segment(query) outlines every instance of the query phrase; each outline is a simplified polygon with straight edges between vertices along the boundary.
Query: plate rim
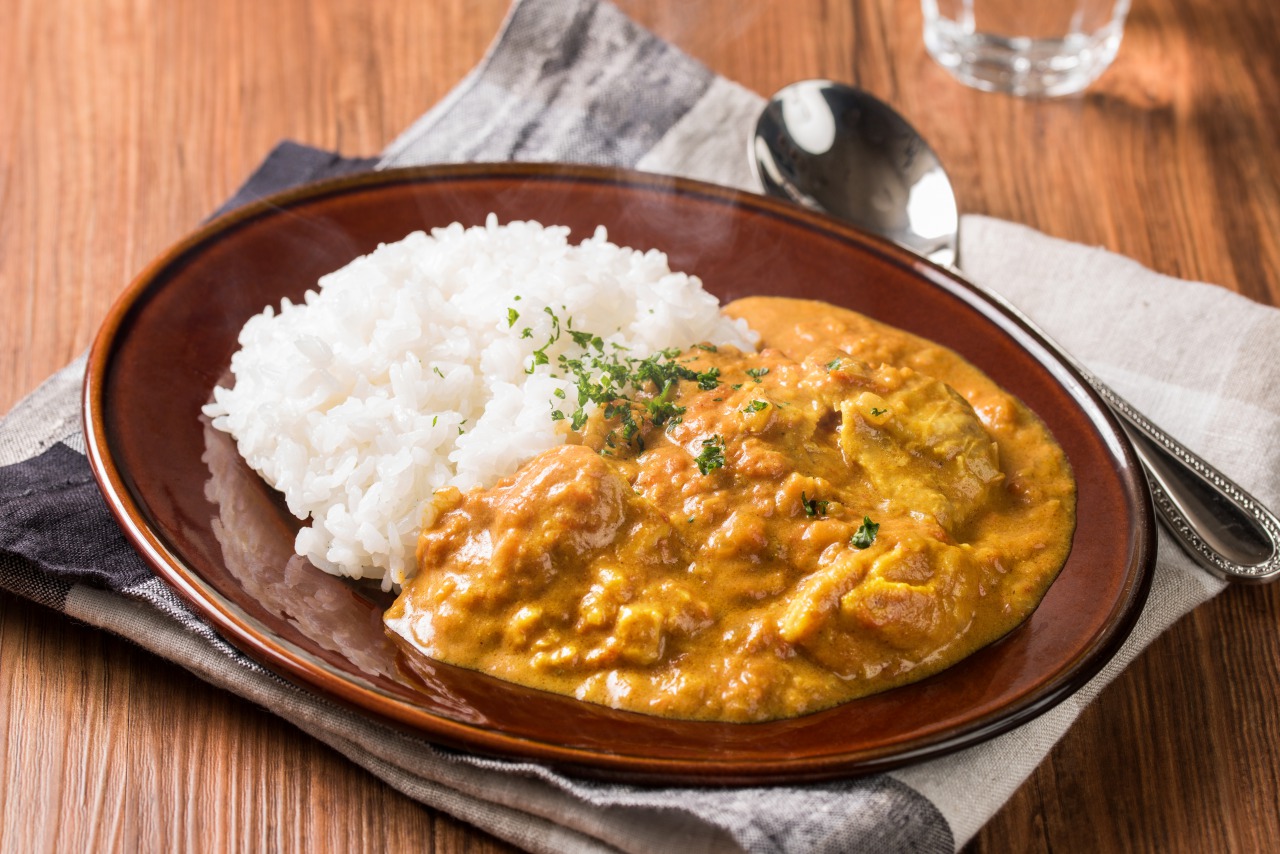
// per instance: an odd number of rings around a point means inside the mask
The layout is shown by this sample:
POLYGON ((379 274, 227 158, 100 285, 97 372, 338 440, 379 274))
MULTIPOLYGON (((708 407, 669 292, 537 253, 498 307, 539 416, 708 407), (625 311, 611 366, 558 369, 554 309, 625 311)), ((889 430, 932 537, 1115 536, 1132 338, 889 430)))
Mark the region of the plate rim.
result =
POLYGON ((152 569, 236 648, 281 677, 420 737, 499 758, 542 762, 579 775, 640 782, 734 785, 816 780, 875 773, 979 744, 1036 718, 1081 688, 1107 664, 1130 634, 1141 613, 1154 575, 1156 537, 1149 491, 1133 449, 1114 415, 1073 365, 1057 356, 1036 331, 965 277, 851 225, 777 199, 692 179, 615 167, 543 163, 470 163, 413 167, 365 172, 309 183, 260 198, 211 221, 185 236, 145 267, 113 303, 95 338, 87 360, 82 405, 87 453, 93 474, 116 521, 152 569), (943 736, 899 740, 888 746, 787 759, 656 758, 559 745, 452 719, 426 711, 335 673, 283 638, 265 638, 249 623, 256 622, 206 583, 147 523, 142 509, 111 454, 104 413, 107 370, 126 319, 144 294, 172 265, 241 224, 311 200, 390 185, 479 179, 531 179, 605 184, 704 197, 734 207, 744 207, 840 237, 912 270, 933 286, 961 298, 1017 340, 1018 345, 1051 374, 1098 431, 1107 426, 1117 472, 1135 518, 1133 555, 1125 570, 1128 578, 1112 610, 1120 613, 1055 675, 1013 704, 979 715, 966 726, 943 736))

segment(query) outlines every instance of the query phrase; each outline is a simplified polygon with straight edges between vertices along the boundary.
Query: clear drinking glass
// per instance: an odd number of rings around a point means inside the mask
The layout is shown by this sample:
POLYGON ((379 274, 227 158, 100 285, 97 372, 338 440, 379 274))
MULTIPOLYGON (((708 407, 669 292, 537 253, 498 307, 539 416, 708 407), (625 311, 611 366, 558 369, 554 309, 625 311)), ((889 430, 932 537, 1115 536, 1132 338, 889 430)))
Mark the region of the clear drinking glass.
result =
POLYGON ((1028 96, 1061 96, 1083 91, 1114 61, 1131 0, 922 0, 925 45, 929 53, 959 80, 978 89, 1028 96))

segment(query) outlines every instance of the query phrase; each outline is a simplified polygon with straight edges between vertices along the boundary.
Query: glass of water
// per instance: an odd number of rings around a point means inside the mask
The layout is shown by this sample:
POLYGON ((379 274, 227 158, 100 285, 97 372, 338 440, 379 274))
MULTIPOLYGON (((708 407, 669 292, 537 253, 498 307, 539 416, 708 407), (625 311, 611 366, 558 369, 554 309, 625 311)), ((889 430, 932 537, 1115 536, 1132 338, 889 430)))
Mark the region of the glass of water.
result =
POLYGON ((1080 92, 1093 82, 1113 61, 1120 43, 1131 0, 922 0, 925 45, 929 53, 958 80, 980 89, 1024 96, 1060 96, 1080 92))

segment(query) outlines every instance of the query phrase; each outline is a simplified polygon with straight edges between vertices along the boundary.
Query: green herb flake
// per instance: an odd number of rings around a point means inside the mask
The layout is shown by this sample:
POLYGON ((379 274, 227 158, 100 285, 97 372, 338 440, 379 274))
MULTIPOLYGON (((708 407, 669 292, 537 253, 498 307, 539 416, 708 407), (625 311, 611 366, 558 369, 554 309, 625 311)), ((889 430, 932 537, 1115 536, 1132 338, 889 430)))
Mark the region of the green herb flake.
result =
POLYGON ((564 390, 560 388, 556 388, 553 392, 554 396, 560 399, 566 399, 566 394, 564 390))
POLYGON ((570 335, 578 346, 584 349, 592 348, 601 353, 603 352, 603 341, 600 336, 585 332, 570 330, 570 335))
POLYGON ((872 407, 870 411, 871 415, 877 417, 884 414, 888 412, 888 409, 882 408, 872 407))
POLYGON ((438 366, 433 366, 432 371, 438 376, 443 379, 444 375, 438 366))
POLYGON ((839 369, 842 360, 840 358, 836 358, 826 364, 826 367, 829 371, 839 369))
POLYGON ((711 390, 715 388, 719 385, 719 377, 720 373, 719 368, 713 367, 706 371, 696 374, 695 377, 701 390, 711 390))
MULTIPOLYGON (((549 306, 544 306, 543 310, 551 319, 552 328, 548 340, 539 348, 532 353, 533 361, 525 370, 525 374, 532 374, 538 365, 550 364, 550 358, 546 351, 561 338, 561 323, 559 318, 549 306)), ((529 327, 522 330, 521 338, 532 338, 532 331, 529 327)))
POLYGON ((696 517, 691 516, 687 518, 687 523, 691 524, 695 522, 696 518, 696 517))
POLYGON ((769 404, 765 400, 754 399, 741 409, 746 413, 754 413, 759 412, 767 408, 769 404))
POLYGON ((731 388, 736 391, 736 390, 740 390, 743 386, 743 384, 742 383, 732 384, 731 388))
POLYGON ((705 343, 701 343, 696 345, 699 349, 709 352, 714 353, 718 352, 716 346, 711 344, 705 343))
POLYGON ((756 383, 760 383, 763 376, 767 375, 770 371, 770 369, 766 367, 761 368, 751 368, 746 370, 747 375, 751 377, 756 383))
POLYGON ((877 535, 880 525, 872 521, 869 516, 864 516, 862 524, 854 534, 851 539, 851 545, 859 549, 865 549, 871 546, 877 535))
POLYGON ((830 502, 826 500, 809 499, 804 491, 802 491, 802 505, 807 516, 811 517, 826 516, 830 502))
POLYGON ((705 476, 711 471, 725 466, 724 450, 724 441, 719 434, 702 441, 702 451, 695 459, 701 474, 705 476))
POLYGON ((514 308, 508 308, 507 313, 508 326, 509 328, 513 327, 515 322, 519 319, 519 312, 514 308))

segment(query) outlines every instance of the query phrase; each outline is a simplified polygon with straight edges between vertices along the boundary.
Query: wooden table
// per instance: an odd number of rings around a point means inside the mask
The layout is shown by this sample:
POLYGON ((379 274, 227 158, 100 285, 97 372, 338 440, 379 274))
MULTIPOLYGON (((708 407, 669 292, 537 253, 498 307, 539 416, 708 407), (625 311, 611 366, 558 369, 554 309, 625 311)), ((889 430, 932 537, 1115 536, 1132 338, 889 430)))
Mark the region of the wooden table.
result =
MULTIPOLYGON (((42 0, 13 0, 0 37, 0 412, 85 348, 111 302, 135 273, 224 199, 278 139, 289 138, 354 154, 375 154, 477 63, 505 13, 504 0, 272 0, 42 0)), ((626 1, 628 13, 720 72, 766 95, 792 80, 820 75, 858 83, 896 105, 929 137, 954 176, 963 208, 1025 223, 1064 238, 1107 247, 1174 276, 1214 282, 1264 302, 1280 303, 1280 13, 1273 0, 1137 0, 1117 63, 1085 97, 1057 102, 1022 101, 966 90, 933 64, 921 47, 919 10, 910 0, 626 1)), ((0 601, 0 847, 7 850, 333 850, 506 851, 507 845, 408 799, 278 719, 120 640, 4 594, 0 601)), ((1262 850, 1280 845, 1280 589, 1232 588, 1167 632, 1102 695, 974 843, 979 851, 1262 850)))

